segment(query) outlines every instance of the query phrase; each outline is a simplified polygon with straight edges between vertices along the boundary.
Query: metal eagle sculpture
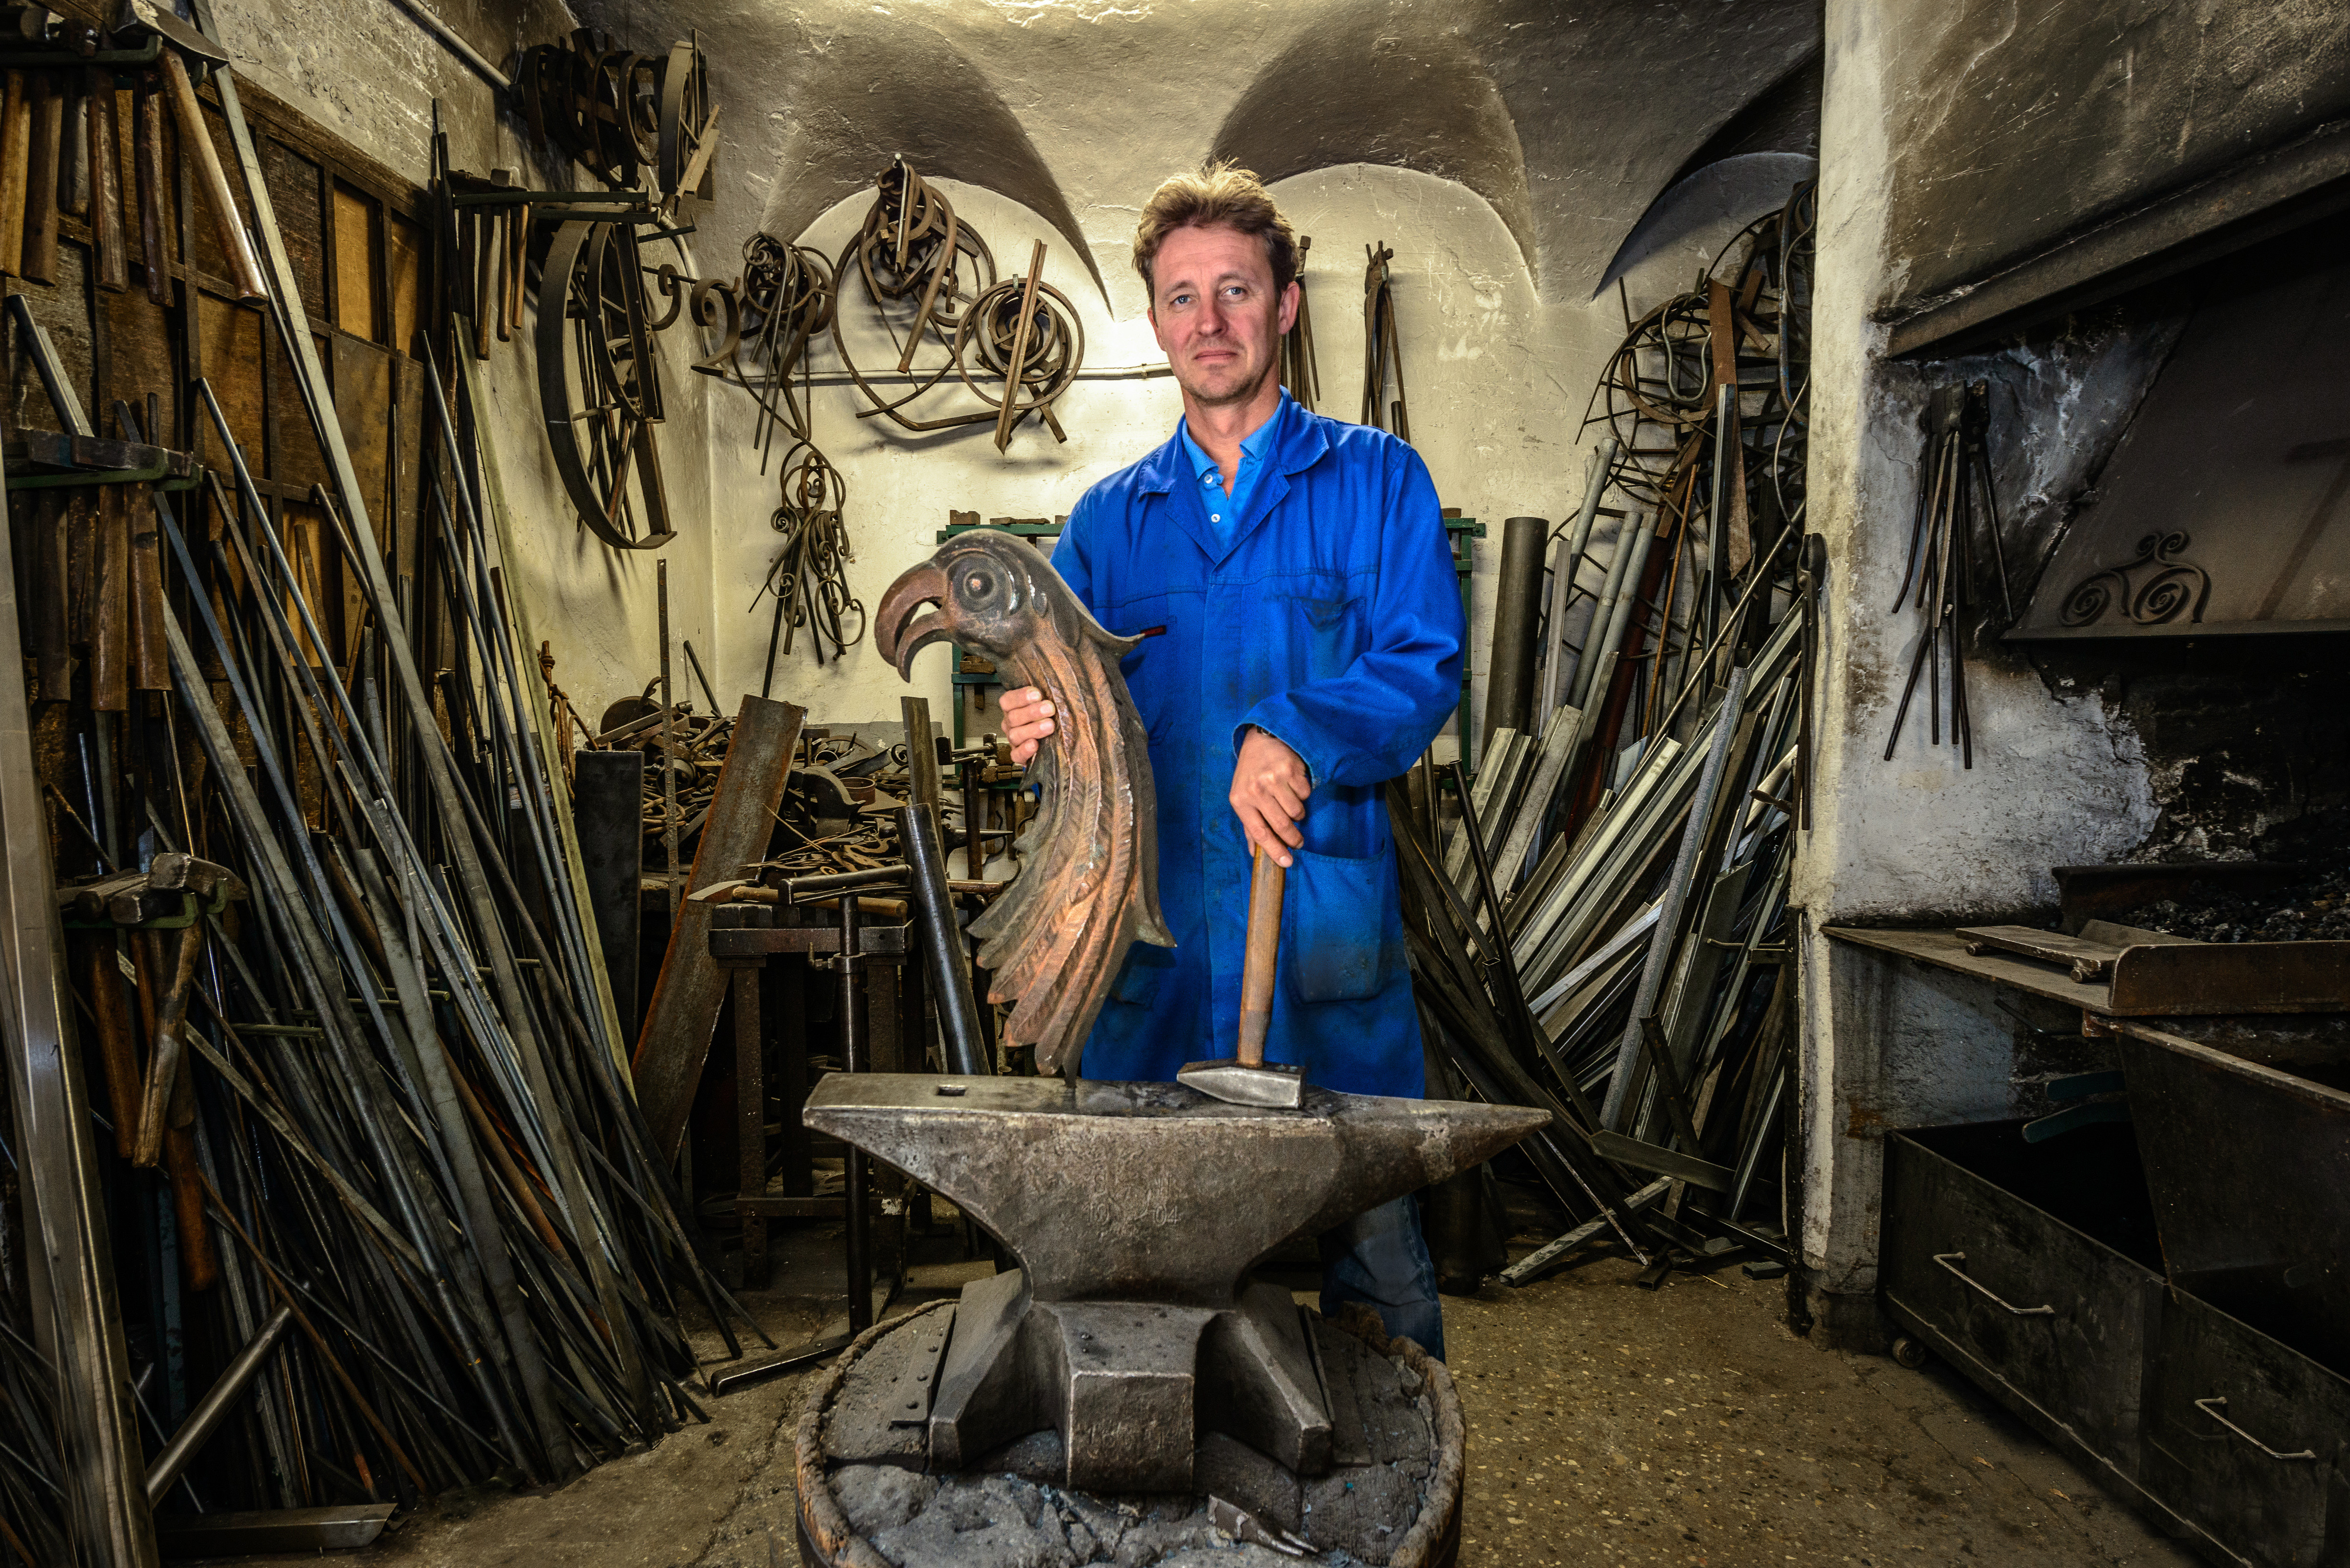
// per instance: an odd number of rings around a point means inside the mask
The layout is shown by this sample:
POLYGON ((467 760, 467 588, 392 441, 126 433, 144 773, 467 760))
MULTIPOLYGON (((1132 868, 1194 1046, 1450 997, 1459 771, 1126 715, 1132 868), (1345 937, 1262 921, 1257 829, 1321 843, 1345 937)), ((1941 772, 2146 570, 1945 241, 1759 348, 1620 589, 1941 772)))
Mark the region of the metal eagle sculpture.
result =
POLYGON ((1017 846, 1030 861, 1008 890, 970 929, 982 942, 977 962, 991 972, 990 1001, 1017 1002, 1003 1029, 1008 1044, 1035 1044, 1039 1072, 1056 1075, 1082 1044, 1129 948, 1136 940, 1172 948, 1158 903, 1154 793, 1145 730, 1119 669, 1119 659, 1141 639, 1113 635, 1097 622, 1042 554, 1020 536, 984 530, 960 535, 894 582, 875 613, 877 648, 906 680, 915 652, 945 638, 993 658, 1009 687, 1034 686, 1054 705, 1056 732, 1030 764, 1041 790, 1040 810, 1017 846))

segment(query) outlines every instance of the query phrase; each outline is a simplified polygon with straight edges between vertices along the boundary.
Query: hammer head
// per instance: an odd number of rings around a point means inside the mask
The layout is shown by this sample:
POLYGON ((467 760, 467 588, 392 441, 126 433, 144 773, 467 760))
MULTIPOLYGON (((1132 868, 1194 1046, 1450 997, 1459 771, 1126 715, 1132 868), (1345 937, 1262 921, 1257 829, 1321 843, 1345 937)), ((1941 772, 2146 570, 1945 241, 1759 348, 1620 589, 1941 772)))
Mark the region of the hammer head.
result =
POLYGON ((1269 1063, 1250 1064, 1232 1058, 1189 1064, 1180 1070, 1176 1081, 1187 1087, 1227 1103, 1272 1108, 1296 1109, 1302 1105, 1305 1084, 1302 1066, 1269 1063))
POLYGON ((155 0, 125 0, 114 30, 119 39, 131 39, 156 33, 200 66, 225 65, 230 61, 226 51, 193 26, 179 17, 170 5, 157 4, 155 0))

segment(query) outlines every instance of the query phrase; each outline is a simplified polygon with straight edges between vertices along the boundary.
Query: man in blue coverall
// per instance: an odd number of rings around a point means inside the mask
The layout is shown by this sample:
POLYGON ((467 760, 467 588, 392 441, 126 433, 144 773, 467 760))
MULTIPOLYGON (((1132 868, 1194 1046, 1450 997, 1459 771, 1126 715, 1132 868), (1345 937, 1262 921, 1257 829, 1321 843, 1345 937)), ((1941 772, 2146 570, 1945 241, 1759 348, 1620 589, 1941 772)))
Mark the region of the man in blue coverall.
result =
MULTIPOLYGON (((1157 800, 1159 895, 1176 948, 1133 947, 1082 1053, 1083 1075, 1101 1080, 1170 1080, 1186 1062, 1231 1055, 1237 1034, 1252 847, 1260 846, 1288 869, 1268 1059, 1303 1065, 1309 1084, 1357 1094, 1419 1097, 1424 1091, 1422 1041, 1405 958, 1395 855, 1380 785, 1406 773, 1459 701, 1464 618, 1437 497, 1424 462, 1398 437, 1307 412, 1279 384, 1280 348, 1299 307, 1295 236, 1254 174, 1220 166, 1165 182, 1143 209, 1133 256, 1150 296, 1149 317, 1181 390, 1185 418, 1156 452, 1091 486, 1071 512, 1053 563, 1103 626, 1120 635, 1162 625, 1121 666, 1148 732, 1157 800)), ((1414 1199, 1376 1209, 1323 1240, 1325 1314, 1353 1299, 1378 1310, 1388 1329, 1443 1355, 1440 1307, 1414 1199)), ((1001 706, 1017 762, 1055 730, 1053 707, 1033 688, 1006 693, 1001 706)))

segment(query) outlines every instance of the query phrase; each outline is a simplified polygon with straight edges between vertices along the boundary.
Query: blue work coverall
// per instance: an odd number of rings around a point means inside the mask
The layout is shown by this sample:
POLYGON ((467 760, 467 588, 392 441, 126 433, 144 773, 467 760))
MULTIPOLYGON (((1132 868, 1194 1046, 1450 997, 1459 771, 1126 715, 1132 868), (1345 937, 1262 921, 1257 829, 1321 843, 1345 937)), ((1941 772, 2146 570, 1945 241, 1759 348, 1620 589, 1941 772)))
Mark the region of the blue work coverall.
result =
MULTIPOLYGON (((1309 1084, 1357 1094, 1419 1097, 1425 1088, 1421 1038, 1405 957, 1394 847, 1380 784, 1405 773, 1459 703, 1465 618, 1435 490, 1419 454, 1392 434, 1311 414, 1284 393, 1280 431, 1225 542, 1188 466, 1179 433, 1146 459, 1091 486, 1071 513, 1053 562, 1080 598, 1112 633, 1166 628, 1127 656, 1121 667, 1147 730, 1157 795, 1159 898, 1176 947, 1134 946, 1082 1054, 1083 1075, 1105 1080, 1170 1080, 1186 1062, 1232 1055, 1238 1030, 1251 857, 1229 796, 1238 746, 1247 726, 1259 727, 1295 751, 1312 777, 1300 849, 1288 874, 1268 1059, 1304 1065, 1309 1084)), ((1426 1325, 1434 1324, 1433 1276, 1414 1222, 1405 1245, 1390 1214, 1387 1234, 1354 1237, 1354 1252, 1404 1251, 1427 1277, 1426 1325)), ((1377 1292, 1338 1291, 1380 1306, 1392 1332, 1411 1331, 1440 1356, 1440 1332, 1388 1313, 1377 1292)), ((1373 1274, 1391 1272, 1394 1260, 1359 1259, 1373 1274)))

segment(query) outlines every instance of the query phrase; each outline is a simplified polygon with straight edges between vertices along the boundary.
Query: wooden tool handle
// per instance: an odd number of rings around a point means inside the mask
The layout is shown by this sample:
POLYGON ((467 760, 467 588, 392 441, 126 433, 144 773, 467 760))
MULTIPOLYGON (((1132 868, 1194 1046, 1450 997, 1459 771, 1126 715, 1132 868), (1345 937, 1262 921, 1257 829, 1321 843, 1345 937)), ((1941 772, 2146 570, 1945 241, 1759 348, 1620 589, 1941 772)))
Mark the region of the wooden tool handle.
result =
POLYGON ((123 292, 129 286, 122 213, 120 142, 118 128, 118 102, 112 70, 91 67, 86 70, 84 101, 87 116, 90 191, 88 220, 93 244, 99 254, 98 286, 110 292, 123 292))
POLYGON ((33 107, 27 74, 19 68, 5 72, 5 95, 0 95, 0 273, 14 276, 21 274, 29 182, 33 107))
POLYGON ((181 147, 211 209, 231 280, 244 299, 268 298, 268 288, 235 201, 185 65, 174 49, 164 47, 159 57, 165 89, 181 131, 181 147))
POLYGON ((163 1153, 169 1107, 181 1077, 184 1044, 182 1033, 198 958, 203 950, 205 930, 201 919, 182 930, 173 976, 160 1003, 140 1116, 133 1164, 152 1168, 163 1153))
MULTIPOLYGON (((142 264, 146 290, 152 303, 168 307, 172 299, 166 247, 166 215, 163 210, 168 184, 162 128, 162 90, 160 74, 151 72, 143 78, 134 101, 134 181, 139 216, 142 264)), ((158 432, 147 438, 157 444, 167 444, 158 432)))
POLYGON ((1286 869, 1260 848, 1254 853, 1248 914, 1242 1004, 1236 1056, 1243 1066, 1262 1066, 1274 995, 1286 869))

